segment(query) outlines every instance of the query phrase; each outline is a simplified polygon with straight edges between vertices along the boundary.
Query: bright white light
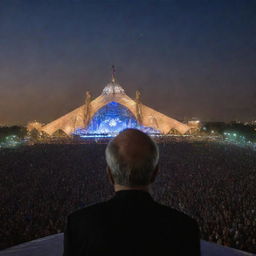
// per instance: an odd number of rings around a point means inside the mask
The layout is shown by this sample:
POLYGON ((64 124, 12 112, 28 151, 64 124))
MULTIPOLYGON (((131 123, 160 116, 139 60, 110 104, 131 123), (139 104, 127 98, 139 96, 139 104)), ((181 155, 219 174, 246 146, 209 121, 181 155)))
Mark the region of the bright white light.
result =
POLYGON ((117 124, 116 120, 112 119, 109 121, 109 125, 112 127, 116 126, 117 124))

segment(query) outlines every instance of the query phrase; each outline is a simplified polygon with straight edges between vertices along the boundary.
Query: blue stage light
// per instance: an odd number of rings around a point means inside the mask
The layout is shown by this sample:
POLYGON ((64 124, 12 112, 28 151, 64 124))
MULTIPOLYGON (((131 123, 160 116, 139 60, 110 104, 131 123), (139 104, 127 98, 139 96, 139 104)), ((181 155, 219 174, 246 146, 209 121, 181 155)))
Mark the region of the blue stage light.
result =
POLYGON ((130 110, 124 106, 116 102, 110 102, 99 110, 97 112, 93 117, 90 122, 86 128, 78 129, 74 132, 74 135, 78 135, 82 137, 86 137, 89 135, 97 135, 114 136, 124 129, 131 128, 136 128, 148 133, 152 133, 159 134, 159 131, 150 127, 141 126, 136 119, 130 110))

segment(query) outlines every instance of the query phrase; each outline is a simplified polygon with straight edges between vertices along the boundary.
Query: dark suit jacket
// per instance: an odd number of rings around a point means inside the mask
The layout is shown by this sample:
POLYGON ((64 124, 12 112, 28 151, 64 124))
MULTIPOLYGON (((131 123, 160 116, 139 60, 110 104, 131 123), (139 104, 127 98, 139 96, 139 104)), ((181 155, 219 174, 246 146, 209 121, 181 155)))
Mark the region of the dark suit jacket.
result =
POLYGON ((78 256, 101 255, 110 256, 117 255, 121 256, 126 255, 191 255, 200 255, 200 237, 197 223, 192 219, 186 215, 166 206, 161 205, 153 200, 149 193, 143 191, 133 190, 117 192, 115 196, 108 201, 90 206, 77 211, 68 216, 64 236, 64 256, 78 256))

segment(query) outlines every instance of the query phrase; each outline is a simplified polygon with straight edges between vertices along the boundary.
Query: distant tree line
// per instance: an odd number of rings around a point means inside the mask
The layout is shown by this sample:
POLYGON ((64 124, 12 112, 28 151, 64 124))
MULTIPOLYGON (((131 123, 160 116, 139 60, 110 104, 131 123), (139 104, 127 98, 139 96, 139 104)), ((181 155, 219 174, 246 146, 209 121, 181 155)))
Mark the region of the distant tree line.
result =
POLYGON ((0 126, 0 140, 5 138, 6 136, 15 135, 21 139, 22 139, 27 135, 27 131, 26 127, 20 126, 16 126, 16 125, 14 126, 0 126))
POLYGON ((225 132, 233 133, 237 133, 245 137, 247 139, 256 142, 256 127, 252 125, 246 125, 242 123, 232 122, 228 123, 222 122, 206 122, 208 123, 204 123, 201 128, 201 132, 208 134, 212 134, 213 133, 221 135, 224 135, 225 132))
MULTIPOLYGON (((194 134, 197 135, 214 135, 223 136, 225 132, 236 133, 243 136, 248 140, 253 141, 251 142, 256 142, 256 126, 250 125, 246 125, 242 123, 230 122, 231 123, 219 122, 206 122, 201 124, 201 127, 199 131, 194 134)), ((4 139, 6 136, 15 135, 21 139, 25 138, 27 135, 34 141, 42 141, 54 138, 56 139, 59 138, 63 139, 68 137, 62 130, 58 130, 50 136, 44 132, 40 132, 35 129, 29 132, 28 132, 26 127, 20 126, 14 125, 16 126, 0 126, 0 140, 4 139)))

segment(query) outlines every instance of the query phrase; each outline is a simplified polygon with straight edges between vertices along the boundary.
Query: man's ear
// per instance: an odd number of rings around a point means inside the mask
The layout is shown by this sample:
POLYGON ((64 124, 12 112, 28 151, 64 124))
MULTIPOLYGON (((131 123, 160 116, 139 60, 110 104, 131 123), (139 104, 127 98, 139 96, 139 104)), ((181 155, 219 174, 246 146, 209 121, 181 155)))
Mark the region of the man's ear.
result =
POLYGON ((153 183, 154 182, 157 175, 159 171, 159 164, 157 164, 154 171, 153 171, 150 181, 150 183, 153 183))
POLYGON ((115 185, 115 183, 110 169, 108 165, 106 169, 107 173, 108 179, 111 185, 115 185))

